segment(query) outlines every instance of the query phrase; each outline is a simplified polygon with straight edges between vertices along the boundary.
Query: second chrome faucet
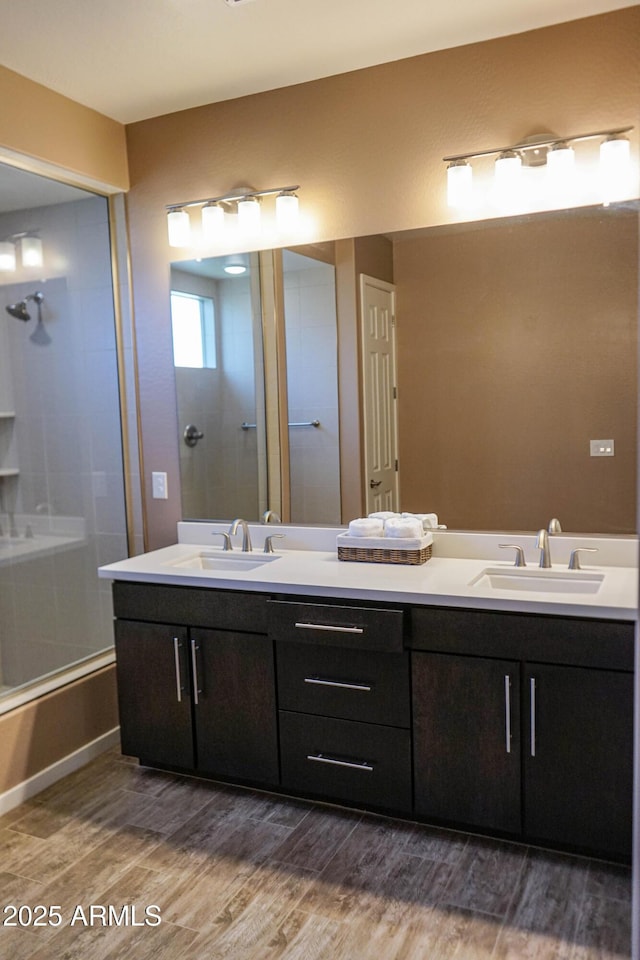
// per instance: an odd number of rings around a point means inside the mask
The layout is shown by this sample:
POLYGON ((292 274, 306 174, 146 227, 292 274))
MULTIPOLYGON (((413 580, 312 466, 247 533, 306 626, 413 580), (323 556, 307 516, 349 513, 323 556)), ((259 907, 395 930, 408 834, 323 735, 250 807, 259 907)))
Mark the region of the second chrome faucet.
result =
POLYGON ((252 546, 249 528, 247 521, 241 518, 237 518, 232 523, 229 530, 229 534, 232 536, 236 534, 238 530, 238 526, 242 528, 243 537, 242 542, 242 551, 247 552, 252 551, 252 546))

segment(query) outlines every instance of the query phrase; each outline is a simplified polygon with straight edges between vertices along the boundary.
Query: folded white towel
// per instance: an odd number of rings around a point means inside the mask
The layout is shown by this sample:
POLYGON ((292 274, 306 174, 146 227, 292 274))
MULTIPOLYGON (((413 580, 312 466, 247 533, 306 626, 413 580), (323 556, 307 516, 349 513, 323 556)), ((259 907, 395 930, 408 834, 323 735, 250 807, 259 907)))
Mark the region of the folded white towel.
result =
POLYGON ((434 529, 438 527, 438 516, 434 513, 413 513, 403 512, 402 517, 411 517, 419 519, 422 523, 424 530, 434 529))
POLYGON ((397 513, 392 511, 380 511, 374 512, 368 515, 369 518, 377 518, 385 521, 391 518, 401 516, 397 513))
POLYGON ((383 529, 384 523, 382 519, 369 517, 367 518, 358 518, 349 522, 349 533, 351 536, 366 537, 381 537, 383 534, 383 529))
POLYGON ((406 538, 421 538, 424 533, 422 523, 419 519, 411 517, 396 517, 385 520, 384 531, 385 537, 406 538))

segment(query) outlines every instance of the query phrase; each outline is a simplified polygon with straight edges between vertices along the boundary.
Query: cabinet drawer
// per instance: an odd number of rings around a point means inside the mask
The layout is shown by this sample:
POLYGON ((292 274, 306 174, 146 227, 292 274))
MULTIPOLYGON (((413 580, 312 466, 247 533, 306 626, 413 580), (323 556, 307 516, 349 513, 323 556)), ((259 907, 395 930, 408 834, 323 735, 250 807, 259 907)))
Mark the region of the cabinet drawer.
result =
POLYGON ((259 633, 266 631, 266 597, 259 594, 236 591, 224 591, 207 587, 203 588, 162 585, 124 581, 116 581, 113 585, 114 615, 119 618, 176 624, 259 633))
POLYGON ((277 671, 279 704, 281 709, 408 728, 410 722, 409 665, 408 654, 393 654, 291 642, 277 643, 277 671))
POLYGON ((634 659, 634 625, 628 622, 552 616, 419 607, 412 611, 411 648, 434 652, 524 660, 628 671, 633 671, 634 659))
POLYGON ((408 730, 281 711, 280 720, 282 784, 286 788, 336 801, 399 812, 410 812, 412 802, 410 734, 408 730))
POLYGON ((267 617, 269 633, 277 640, 292 641, 391 652, 403 652, 403 610, 387 609, 315 603, 280 601, 269 601, 267 617))

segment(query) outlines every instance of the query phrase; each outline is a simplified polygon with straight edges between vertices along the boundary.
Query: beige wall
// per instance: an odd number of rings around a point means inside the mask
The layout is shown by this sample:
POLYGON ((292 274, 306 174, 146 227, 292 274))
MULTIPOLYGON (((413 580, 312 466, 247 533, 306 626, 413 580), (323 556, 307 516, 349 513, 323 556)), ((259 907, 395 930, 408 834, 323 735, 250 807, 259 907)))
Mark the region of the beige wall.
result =
MULTIPOLYGON (((0 154, 41 173, 77 182, 105 193, 116 193, 127 189, 129 184, 124 126, 0 66, 0 95, 2 99, 0 114, 0 154)), ((113 729, 118 723, 115 696, 115 667, 109 667, 83 680, 78 681, 27 705, 0 717, 0 794, 113 729)))
POLYGON ((127 190, 129 185, 124 125, 0 66, 0 94, 2 101, 0 116, 0 148, 42 163, 51 168, 52 175, 57 171, 63 180, 74 174, 85 182, 109 193, 127 190))
POLYGON ((153 469, 169 473, 169 501, 148 501, 149 547, 160 546, 175 539, 175 524, 180 515, 178 453, 168 300, 170 250, 166 242, 165 204, 224 193, 244 182, 257 188, 300 182, 300 201, 317 220, 317 240, 382 233, 446 221, 443 155, 513 142, 539 129, 580 132, 637 123, 637 105, 640 100, 640 63, 637 53, 640 25, 639 6, 609 14, 423 56, 219 104, 202 107, 130 125, 127 130, 132 187, 129 198, 135 307, 140 363, 141 411, 147 486, 153 469))
POLYGON ((115 668, 108 667, 23 706, 3 716, 0 723, 0 753, 2 757, 0 768, 0 794, 14 787, 118 726, 115 668))

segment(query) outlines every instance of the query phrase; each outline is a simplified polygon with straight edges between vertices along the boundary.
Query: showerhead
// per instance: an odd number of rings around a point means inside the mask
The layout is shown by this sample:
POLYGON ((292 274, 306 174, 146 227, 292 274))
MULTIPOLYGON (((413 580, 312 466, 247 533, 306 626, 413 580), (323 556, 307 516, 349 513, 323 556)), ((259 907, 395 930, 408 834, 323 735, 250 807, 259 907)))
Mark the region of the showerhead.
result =
POLYGON ((30 314, 28 313, 25 300, 22 300, 14 304, 11 304, 6 307, 7 312, 12 316, 23 321, 27 321, 31 319, 30 314))
POLYGON ((14 304, 7 305, 6 309, 9 314, 14 317, 25 322, 30 320, 31 316, 27 309, 27 302, 30 300, 34 301, 40 309, 40 305, 44 300, 44 296, 41 292, 37 291, 33 294, 27 295, 24 299, 19 301, 14 304))

